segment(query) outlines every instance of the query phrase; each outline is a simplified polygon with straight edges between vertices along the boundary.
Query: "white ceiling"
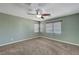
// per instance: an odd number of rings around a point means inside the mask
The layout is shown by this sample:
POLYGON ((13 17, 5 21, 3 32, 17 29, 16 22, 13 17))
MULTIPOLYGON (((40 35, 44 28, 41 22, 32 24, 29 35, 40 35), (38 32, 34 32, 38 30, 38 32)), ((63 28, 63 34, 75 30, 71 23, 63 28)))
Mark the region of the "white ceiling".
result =
MULTIPOLYGON (((44 21, 45 20, 52 18, 58 17, 62 16, 69 15, 77 13, 79 13, 79 4, 77 3, 30 3, 32 4, 28 3, 0 3, 0 12, 3 13, 4 13, 17 16, 26 18, 39 21, 43 21, 42 20, 41 18, 38 18, 34 15, 28 15, 27 12, 31 9, 39 8, 43 10, 45 11, 43 12, 47 12, 51 14, 51 16, 45 16, 44 19, 45 17, 44 21)), ((32 12, 34 12, 33 10, 32 12)))

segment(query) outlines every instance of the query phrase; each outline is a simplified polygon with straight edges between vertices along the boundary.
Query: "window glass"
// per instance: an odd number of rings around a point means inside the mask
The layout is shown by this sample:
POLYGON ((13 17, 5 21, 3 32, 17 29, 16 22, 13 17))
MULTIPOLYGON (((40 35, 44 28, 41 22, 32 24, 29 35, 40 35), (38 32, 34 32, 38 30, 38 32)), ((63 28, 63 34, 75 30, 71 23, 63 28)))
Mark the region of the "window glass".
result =
POLYGON ((55 22, 54 25, 54 33, 59 34, 61 34, 61 22, 55 22))
POLYGON ((46 26, 46 33, 53 33, 53 23, 47 23, 46 26))
POLYGON ((34 32, 39 32, 39 24, 34 24, 34 32))

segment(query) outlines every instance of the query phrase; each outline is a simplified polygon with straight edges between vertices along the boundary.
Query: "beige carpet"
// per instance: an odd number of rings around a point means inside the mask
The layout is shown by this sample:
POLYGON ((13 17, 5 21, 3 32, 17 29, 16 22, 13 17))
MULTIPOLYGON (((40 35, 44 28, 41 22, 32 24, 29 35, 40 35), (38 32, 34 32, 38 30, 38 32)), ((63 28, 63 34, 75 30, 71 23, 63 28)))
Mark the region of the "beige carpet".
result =
POLYGON ((79 47, 77 46, 66 44, 51 40, 43 38, 38 38, 34 39, 28 40, 13 44, 4 46, 2 47, 0 47, 0 54, 3 55, 72 55, 73 53, 73 55, 78 54, 79 54, 79 47))

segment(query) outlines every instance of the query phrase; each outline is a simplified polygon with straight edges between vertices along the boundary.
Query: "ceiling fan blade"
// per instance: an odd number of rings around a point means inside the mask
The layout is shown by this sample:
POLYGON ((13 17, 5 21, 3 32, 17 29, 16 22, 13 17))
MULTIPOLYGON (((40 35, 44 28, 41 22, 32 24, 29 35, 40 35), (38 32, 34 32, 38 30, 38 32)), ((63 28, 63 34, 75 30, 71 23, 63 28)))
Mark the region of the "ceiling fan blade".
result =
POLYGON ((42 19, 45 19, 43 18, 45 17, 41 16, 42 19))
POLYGON ((35 15, 37 14, 27 13, 29 15, 35 15))
POLYGON ((42 16, 50 16, 52 14, 42 14, 42 16))

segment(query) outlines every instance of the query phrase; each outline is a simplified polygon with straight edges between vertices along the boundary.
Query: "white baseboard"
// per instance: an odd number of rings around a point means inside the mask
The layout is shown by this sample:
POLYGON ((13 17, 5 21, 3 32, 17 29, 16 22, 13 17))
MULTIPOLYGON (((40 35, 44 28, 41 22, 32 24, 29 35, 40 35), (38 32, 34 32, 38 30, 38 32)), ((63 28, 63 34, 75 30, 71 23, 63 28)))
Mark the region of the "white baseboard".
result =
POLYGON ((27 40, 34 39, 39 37, 41 36, 36 36, 38 37, 26 38, 28 39, 23 39, 16 41, 10 42, 3 44, 0 45, 0 46, 4 46, 12 44, 19 42, 21 42, 27 40))
POLYGON ((65 41, 55 39, 44 36, 37 36, 35 37, 29 38, 16 41, 10 42, 3 44, 0 45, 0 46, 4 46, 12 44, 19 42, 21 42, 27 40, 34 39, 40 37, 45 38, 56 41, 68 44, 73 45, 79 46, 79 44, 77 44, 65 41))
POLYGON ((44 38, 45 38, 56 41, 63 43, 69 44, 72 45, 79 46, 79 44, 77 44, 69 42, 56 39, 51 38, 44 36, 40 36, 44 38))

